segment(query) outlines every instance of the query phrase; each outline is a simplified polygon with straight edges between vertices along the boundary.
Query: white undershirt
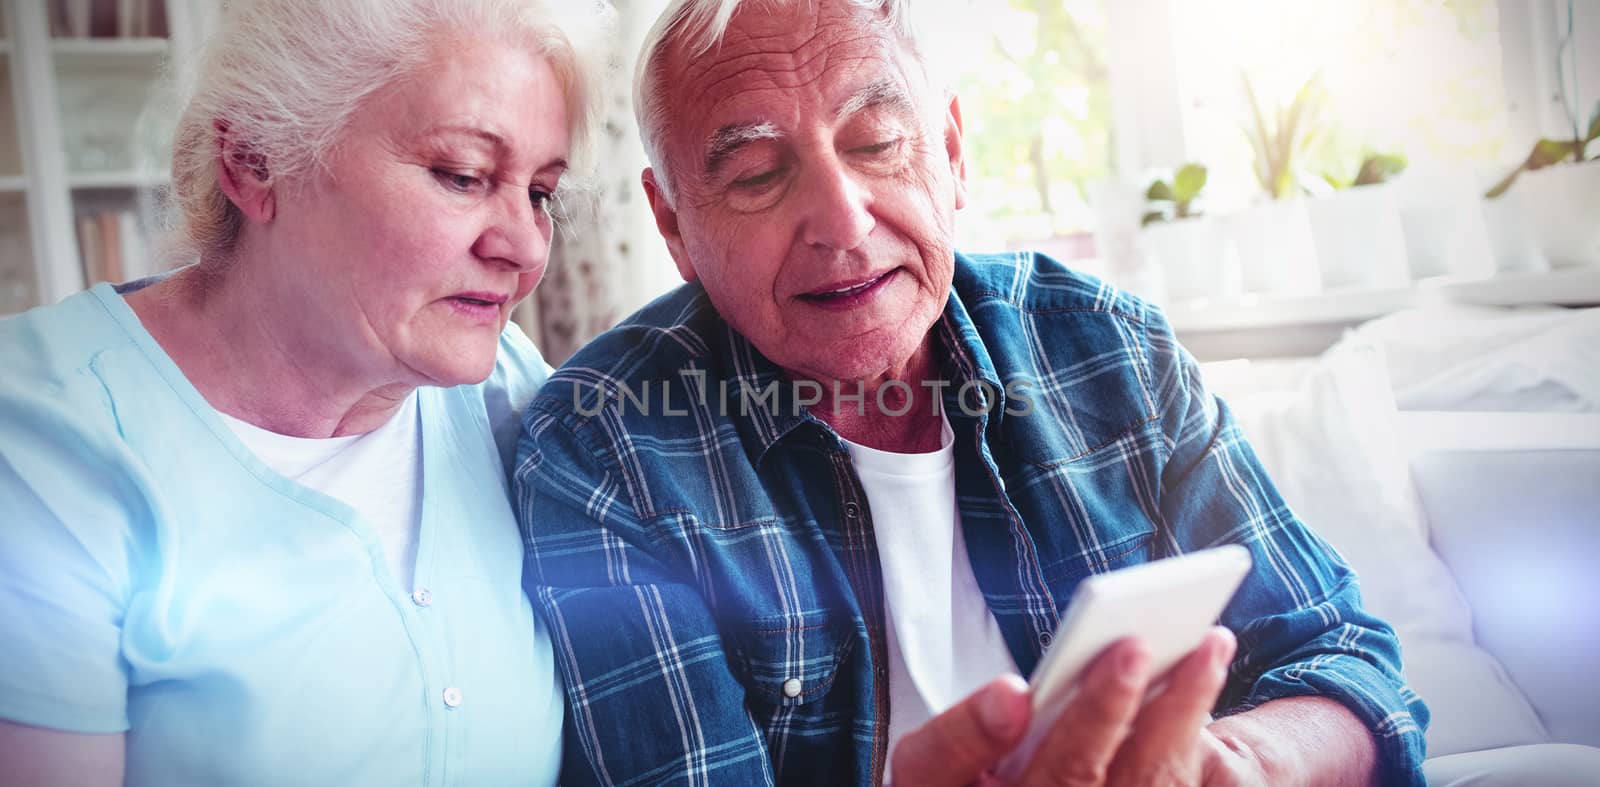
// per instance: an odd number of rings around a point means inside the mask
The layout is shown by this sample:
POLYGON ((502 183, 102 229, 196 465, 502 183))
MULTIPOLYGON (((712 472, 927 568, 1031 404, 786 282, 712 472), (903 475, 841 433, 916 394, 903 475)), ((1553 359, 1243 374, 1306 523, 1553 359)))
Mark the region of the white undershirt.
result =
POLYGON ((411 590, 422 505, 421 436, 417 396, 414 391, 388 421, 368 434, 326 438, 301 438, 277 434, 219 412, 222 419, 244 444, 278 474, 349 505, 375 529, 390 571, 403 589, 411 590))
POLYGON ((905 733, 954 705, 995 676, 1018 671, 975 578, 961 531, 955 491, 954 434, 945 420, 939 451, 917 454, 891 453, 845 442, 868 502, 882 571, 885 596, 890 693, 889 752, 905 733))

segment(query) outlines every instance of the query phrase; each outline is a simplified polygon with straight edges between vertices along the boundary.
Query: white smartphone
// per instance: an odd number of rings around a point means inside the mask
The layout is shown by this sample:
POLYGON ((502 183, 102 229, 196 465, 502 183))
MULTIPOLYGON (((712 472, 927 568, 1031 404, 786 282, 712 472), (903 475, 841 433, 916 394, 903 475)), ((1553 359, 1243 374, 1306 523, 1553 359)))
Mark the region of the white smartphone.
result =
POLYGON ((1028 680, 1032 697, 1032 719, 1025 739, 1002 763, 996 775, 1013 782, 1019 776, 1076 690, 1077 675, 1108 646, 1125 637, 1140 637, 1152 655, 1152 674, 1162 675, 1200 644, 1253 564, 1248 550, 1239 545, 1227 545, 1089 577, 1078 584, 1050 647, 1028 680))

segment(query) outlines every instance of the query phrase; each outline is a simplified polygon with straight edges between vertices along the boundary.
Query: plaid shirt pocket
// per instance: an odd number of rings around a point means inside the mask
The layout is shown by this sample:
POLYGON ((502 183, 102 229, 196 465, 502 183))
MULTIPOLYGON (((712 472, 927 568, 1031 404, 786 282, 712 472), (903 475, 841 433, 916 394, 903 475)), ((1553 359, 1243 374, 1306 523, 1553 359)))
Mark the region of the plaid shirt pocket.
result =
POLYGON ((790 616, 778 616, 752 621, 729 633, 729 653, 731 666, 746 690, 752 711, 760 718, 762 709, 796 709, 823 699, 833 684, 840 666, 846 662, 857 639, 848 618, 823 612, 813 612, 790 616))

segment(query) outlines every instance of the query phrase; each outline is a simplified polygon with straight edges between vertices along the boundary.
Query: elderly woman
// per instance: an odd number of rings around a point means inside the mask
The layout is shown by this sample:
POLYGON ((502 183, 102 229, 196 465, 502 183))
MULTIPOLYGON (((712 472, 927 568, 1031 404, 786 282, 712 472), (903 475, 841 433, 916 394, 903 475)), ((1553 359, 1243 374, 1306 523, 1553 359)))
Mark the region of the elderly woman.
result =
POLYGON ((607 6, 556 0, 233 0, 210 47, 176 136, 172 172, 182 240, 195 263, 161 279, 95 289, 0 323, 0 728, 0 784, 552 784, 559 764, 562 700, 549 643, 520 588, 522 551, 505 478, 519 413, 548 369, 508 316, 545 270, 557 185, 581 157, 594 115, 596 74, 584 36, 606 27, 607 6))

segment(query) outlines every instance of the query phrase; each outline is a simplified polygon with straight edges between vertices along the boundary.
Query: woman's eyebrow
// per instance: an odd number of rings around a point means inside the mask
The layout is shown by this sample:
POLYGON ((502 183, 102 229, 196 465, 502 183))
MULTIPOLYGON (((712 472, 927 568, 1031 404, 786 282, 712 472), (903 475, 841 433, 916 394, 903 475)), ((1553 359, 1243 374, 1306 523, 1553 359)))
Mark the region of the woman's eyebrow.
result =
POLYGON ((459 134, 473 137, 483 140, 499 151, 509 150, 509 145, 502 136, 490 130, 478 126, 459 124, 446 124, 433 127, 428 130, 427 136, 436 136, 442 134, 459 134))

